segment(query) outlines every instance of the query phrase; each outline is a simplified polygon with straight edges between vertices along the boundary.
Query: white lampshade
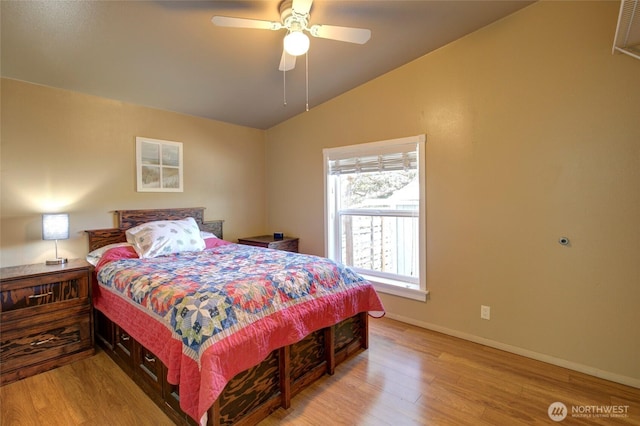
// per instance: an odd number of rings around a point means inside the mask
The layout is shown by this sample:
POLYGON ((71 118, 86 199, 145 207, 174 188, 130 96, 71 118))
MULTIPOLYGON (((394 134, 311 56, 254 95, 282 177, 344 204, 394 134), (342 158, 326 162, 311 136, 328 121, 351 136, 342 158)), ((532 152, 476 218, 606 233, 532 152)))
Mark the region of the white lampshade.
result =
POLYGON ((65 213, 60 214, 42 214, 42 236, 43 240, 60 240, 69 238, 69 215, 65 213))
POLYGON ((292 31, 284 37, 284 48, 287 53, 293 56, 298 56, 304 54, 308 51, 310 42, 308 36, 301 31, 292 31))

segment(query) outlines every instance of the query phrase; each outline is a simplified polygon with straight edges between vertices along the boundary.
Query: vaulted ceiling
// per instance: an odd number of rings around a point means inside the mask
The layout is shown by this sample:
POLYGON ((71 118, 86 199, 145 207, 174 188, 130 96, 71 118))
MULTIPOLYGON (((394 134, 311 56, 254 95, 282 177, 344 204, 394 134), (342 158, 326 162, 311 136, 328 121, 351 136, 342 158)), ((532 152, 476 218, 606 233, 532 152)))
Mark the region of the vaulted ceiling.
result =
POLYGON ((371 29, 371 39, 363 45, 311 37, 307 67, 304 55, 298 58, 295 69, 284 74, 278 70, 285 30, 277 31, 220 27, 211 24, 211 18, 216 15, 280 21, 277 1, 26 1, 2 0, 1 5, 1 72, 4 77, 65 89, 176 112, 209 118, 255 128, 266 129, 305 111, 308 78, 308 101, 311 108, 529 5, 531 1, 345 1, 315 0, 312 6, 310 24, 318 23, 371 29))

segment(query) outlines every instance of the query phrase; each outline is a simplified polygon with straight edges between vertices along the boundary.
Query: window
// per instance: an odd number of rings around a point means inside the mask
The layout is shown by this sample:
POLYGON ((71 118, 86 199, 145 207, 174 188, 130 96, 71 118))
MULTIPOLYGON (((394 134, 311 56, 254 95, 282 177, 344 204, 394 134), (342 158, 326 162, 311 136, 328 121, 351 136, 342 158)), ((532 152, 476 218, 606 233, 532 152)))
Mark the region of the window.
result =
POLYGON ((328 257, 351 267, 372 282, 379 291, 421 300, 426 299, 425 263, 425 171, 424 163, 425 135, 411 137, 328 149, 323 150, 326 181, 325 192, 326 251, 328 257))

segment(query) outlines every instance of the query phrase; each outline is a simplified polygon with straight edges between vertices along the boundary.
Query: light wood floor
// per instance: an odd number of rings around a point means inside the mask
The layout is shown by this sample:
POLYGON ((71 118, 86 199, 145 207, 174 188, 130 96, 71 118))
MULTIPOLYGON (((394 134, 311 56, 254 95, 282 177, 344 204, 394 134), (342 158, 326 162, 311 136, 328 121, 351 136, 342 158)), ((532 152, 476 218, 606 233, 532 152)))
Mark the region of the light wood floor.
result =
MULTIPOLYGON (((585 425, 640 425, 640 389, 628 387, 387 319, 371 319, 370 348, 338 366, 335 376, 326 376, 294 398, 290 409, 277 411, 259 425, 376 425, 530 425, 534 424, 585 425), (627 406, 627 416, 622 418, 591 417, 582 419, 571 415, 572 407, 608 407, 627 406), (564 421, 557 423, 550 421, 547 412, 549 405, 558 400, 568 407, 569 415, 564 421)), ((96 356, 0 388, 0 425, 119 425, 171 425, 170 421, 116 366, 105 353, 99 351, 96 356)))

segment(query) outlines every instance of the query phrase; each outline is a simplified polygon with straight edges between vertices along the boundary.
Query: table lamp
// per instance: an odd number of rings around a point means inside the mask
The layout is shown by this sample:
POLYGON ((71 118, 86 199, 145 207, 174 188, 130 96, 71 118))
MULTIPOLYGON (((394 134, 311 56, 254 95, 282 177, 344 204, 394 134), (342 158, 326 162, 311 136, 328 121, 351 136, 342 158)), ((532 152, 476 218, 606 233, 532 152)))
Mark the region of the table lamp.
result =
POLYGON ((67 263, 67 258, 58 258, 57 245, 57 240, 65 239, 69 239, 69 215, 65 213, 58 214, 42 214, 42 236, 43 240, 55 240, 55 259, 46 261, 46 265, 55 265, 67 263))

